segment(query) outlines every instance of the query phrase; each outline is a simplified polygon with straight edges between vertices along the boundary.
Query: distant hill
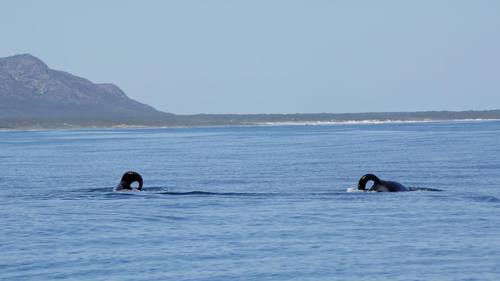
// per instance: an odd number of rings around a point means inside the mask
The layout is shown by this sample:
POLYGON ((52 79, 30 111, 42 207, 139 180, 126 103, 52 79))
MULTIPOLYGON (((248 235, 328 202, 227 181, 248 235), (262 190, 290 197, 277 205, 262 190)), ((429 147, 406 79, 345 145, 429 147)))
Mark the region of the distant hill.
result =
POLYGON ((24 54, 4 58, 0 58, 0 116, 7 117, 38 117, 116 115, 160 115, 165 114, 149 106, 131 99, 118 87, 112 84, 95 84, 86 79, 75 76, 69 73, 50 69, 46 64, 39 59, 29 54, 24 54))

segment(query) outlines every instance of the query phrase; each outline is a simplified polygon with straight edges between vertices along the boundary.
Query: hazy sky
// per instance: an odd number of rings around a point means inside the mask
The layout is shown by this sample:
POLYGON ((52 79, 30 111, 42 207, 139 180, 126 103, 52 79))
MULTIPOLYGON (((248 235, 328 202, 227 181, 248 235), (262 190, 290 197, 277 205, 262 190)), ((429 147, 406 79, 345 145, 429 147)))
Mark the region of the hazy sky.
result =
POLYGON ((207 1, 88 1, 22 1, 0 0, 0 57, 29 53, 41 59, 52 69, 62 70, 98 83, 115 83, 130 97, 164 111, 179 114, 214 113, 333 113, 354 112, 500 109, 500 1, 419 0, 415 1, 333 1, 271 1, 207 1))

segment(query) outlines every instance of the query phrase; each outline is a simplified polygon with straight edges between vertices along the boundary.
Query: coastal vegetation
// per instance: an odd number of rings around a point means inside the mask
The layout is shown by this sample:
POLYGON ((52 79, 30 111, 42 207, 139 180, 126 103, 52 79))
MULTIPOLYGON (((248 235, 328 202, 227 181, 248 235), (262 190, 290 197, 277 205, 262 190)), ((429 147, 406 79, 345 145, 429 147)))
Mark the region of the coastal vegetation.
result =
POLYGON ((462 111, 458 112, 448 111, 406 112, 395 112, 335 114, 255 114, 249 115, 227 114, 223 115, 217 114, 179 115, 169 114, 147 115, 121 115, 59 116, 31 117, 0 117, 0 129, 62 129, 130 127, 172 127, 195 126, 231 126, 254 125, 293 124, 343 123, 350 122, 412 122, 464 120, 500 120, 500 110, 491 110, 489 111, 462 111))

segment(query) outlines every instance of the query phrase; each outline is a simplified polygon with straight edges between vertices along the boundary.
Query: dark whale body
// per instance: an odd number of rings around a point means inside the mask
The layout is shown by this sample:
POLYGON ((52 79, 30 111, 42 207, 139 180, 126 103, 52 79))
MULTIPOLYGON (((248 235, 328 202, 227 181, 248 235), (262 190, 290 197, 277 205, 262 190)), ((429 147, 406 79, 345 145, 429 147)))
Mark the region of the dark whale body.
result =
POLYGON ((359 181, 358 186, 358 190, 366 190, 366 184, 369 180, 374 182, 373 186, 368 190, 370 191, 383 192, 390 192, 409 191, 409 189, 403 185, 397 182, 391 181, 385 181, 381 180, 376 176, 372 174, 365 174, 359 181))
POLYGON ((124 174, 120 182, 114 189, 114 191, 127 190, 141 190, 143 185, 143 180, 141 176, 141 175, 136 172, 132 171, 129 171, 124 174), (135 188, 130 187, 133 182, 137 182, 139 183, 139 187, 135 189, 135 188))

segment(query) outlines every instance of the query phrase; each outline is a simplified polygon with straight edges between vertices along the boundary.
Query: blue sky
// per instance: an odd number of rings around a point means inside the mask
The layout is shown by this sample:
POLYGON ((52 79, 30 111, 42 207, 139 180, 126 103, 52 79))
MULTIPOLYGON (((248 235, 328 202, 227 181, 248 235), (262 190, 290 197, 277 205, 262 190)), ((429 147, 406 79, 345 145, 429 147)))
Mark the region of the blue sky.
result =
POLYGON ((179 114, 211 113, 215 114, 282 113, 324 113, 449 110, 479 110, 500 109, 500 1, 424 1, 310 1, 93 1, 14 1, 0 0, 0 57, 29 53, 41 59, 52 69, 62 70, 98 83, 115 83, 130 97, 163 111, 179 114))

